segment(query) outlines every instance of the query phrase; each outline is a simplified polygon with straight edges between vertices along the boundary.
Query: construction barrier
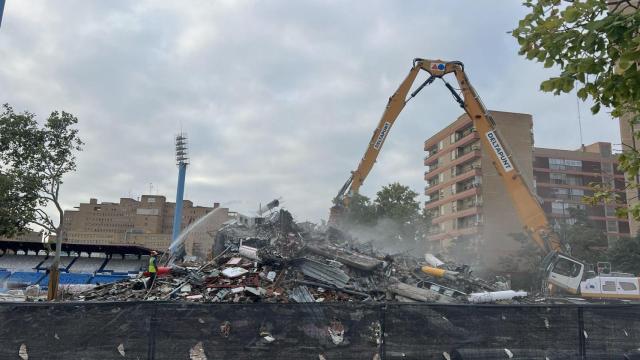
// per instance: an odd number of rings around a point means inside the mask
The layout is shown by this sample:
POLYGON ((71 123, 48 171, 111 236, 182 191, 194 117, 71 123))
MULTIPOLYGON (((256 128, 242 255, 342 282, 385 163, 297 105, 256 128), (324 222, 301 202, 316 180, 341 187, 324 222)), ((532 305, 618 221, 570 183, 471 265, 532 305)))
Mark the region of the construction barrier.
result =
POLYGON ((77 302, 73 303, 0 303, 0 359, 232 359, 236 360, 249 359, 452 359, 477 360, 514 359, 640 359, 640 305, 537 305, 533 306, 471 305, 318 303, 306 304, 212 304, 153 302, 77 302))

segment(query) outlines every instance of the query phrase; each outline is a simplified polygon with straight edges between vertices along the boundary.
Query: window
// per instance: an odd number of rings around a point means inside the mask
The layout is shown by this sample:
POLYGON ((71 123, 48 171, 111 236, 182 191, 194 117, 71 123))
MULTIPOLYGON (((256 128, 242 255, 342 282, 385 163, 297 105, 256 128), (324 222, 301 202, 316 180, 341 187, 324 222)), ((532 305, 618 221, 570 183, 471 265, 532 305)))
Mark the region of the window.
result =
POLYGON ((637 288, 635 284, 630 282, 626 282, 620 281, 619 284, 623 291, 633 291, 637 290, 637 288))
POLYGON ((552 169, 564 170, 564 161, 563 159, 559 159, 549 158, 549 168, 552 169))
POLYGON ((618 230, 617 221, 608 221, 606 222, 607 228, 607 232, 617 232, 618 230))
POLYGON ((616 288, 615 281, 605 281, 605 284, 602 285, 602 291, 616 291, 616 288))
POLYGON ((550 179, 551 183, 556 184, 567 184, 566 175, 562 173, 550 173, 550 179))
POLYGON ((451 160, 455 160, 456 158, 456 151, 454 150, 450 152, 450 156, 451 160))
POLYGON ((454 133, 450 135, 450 143, 452 144, 456 142, 456 133, 454 133))
POLYGON ((579 160, 558 159, 554 158, 549 158, 549 168, 559 170, 567 170, 578 171, 582 170, 582 162, 579 160))
POLYGON ((566 258, 560 258, 554 267, 553 272, 563 276, 571 277, 571 278, 575 277, 579 275, 581 269, 581 265, 576 262, 566 258))

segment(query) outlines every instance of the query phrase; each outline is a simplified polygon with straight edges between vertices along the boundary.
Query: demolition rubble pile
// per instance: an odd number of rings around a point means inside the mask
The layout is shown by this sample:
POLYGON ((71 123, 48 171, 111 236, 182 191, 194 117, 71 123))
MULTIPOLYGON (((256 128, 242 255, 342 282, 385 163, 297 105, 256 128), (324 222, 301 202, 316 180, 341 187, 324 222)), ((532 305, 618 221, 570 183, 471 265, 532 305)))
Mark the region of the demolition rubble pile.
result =
POLYGON ((429 253, 422 260, 405 254, 392 255, 379 253, 369 244, 357 243, 346 234, 333 228, 321 231, 312 226, 305 226, 295 223, 290 213, 282 209, 264 218, 257 218, 250 223, 233 220, 225 224, 217 233, 214 250, 216 258, 206 263, 181 263, 173 265, 169 274, 158 277, 150 289, 145 288, 148 279, 138 278, 100 286, 77 295, 74 300, 108 301, 159 300, 172 300, 202 302, 227 302, 240 303, 263 302, 378 302, 389 301, 443 303, 479 303, 523 300, 527 293, 509 290, 506 281, 490 282, 474 277, 468 267, 444 263, 429 253))

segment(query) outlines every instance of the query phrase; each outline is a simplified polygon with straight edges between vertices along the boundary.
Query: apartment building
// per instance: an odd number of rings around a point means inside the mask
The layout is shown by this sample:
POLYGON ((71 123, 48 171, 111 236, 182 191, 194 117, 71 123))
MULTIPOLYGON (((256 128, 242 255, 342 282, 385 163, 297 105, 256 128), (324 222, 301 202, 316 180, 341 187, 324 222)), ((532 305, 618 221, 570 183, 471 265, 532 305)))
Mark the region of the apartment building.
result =
MULTIPOLYGON (((520 245, 508 234, 521 232, 522 228, 509 197, 487 151, 480 144, 480 135, 475 131, 471 119, 465 114, 430 138, 425 141, 426 157, 424 163, 427 167, 424 177, 427 183, 425 192, 429 199, 424 206, 433 214, 433 229, 426 239, 434 250, 444 249, 454 240, 465 242, 477 253, 477 262, 495 268, 502 256, 509 256, 519 249, 520 245)), ((532 115, 497 111, 490 111, 499 128, 503 142, 512 150, 512 159, 519 167, 527 184, 533 186, 533 152, 532 115)))
MULTIPOLYGON (((97 199, 90 199, 88 203, 82 203, 73 210, 66 210, 64 219, 65 229, 65 242, 77 244, 100 245, 136 245, 164 251, 170 246, 175 208, 175 203, 167 202, 165 196, 159 195, 142 195, 140 199, 122 198, 117 202, 103 202, 99 203, 97 199)), ((185 244, 186 254, 206 257, 213 245, 213 233, 225 222, 232 218, 235 214, 229 212, 229 208, 221 208, 218 203, 214 203, 212 207, 194 206, 192 201, 184 200, 182 215, 181 230, 215 210, 215 213, 203 229, 208 235, 188 239, 185 244)))
MULTIPOLYGON (((598 142, 581 148, 577 150, 565 150, 541 148, 534 148, 534 162, 533 167, 536 184, 536 192, 542 201, 542 205, 550 221, 554 224, 571 223, 576 220, 570 217, 570 208, 578 208, 585 210, 590 220, 605 232, 610 244, 614 242, 621 236, 630 236, 629 218, 620 219, 615 215, 616 206, 626 206, 625 180, 624 175, 618 168, 617 156, 612 152, 612 144, 603 142, 598 142), (590 187, 590 183, 606 184, 617 191, 621 203, 615 204, 585 205, 581 199, 585 196, 592 196, 593 192, 590 187)), ((609 245, 603 243, 603 248, 609 245)))

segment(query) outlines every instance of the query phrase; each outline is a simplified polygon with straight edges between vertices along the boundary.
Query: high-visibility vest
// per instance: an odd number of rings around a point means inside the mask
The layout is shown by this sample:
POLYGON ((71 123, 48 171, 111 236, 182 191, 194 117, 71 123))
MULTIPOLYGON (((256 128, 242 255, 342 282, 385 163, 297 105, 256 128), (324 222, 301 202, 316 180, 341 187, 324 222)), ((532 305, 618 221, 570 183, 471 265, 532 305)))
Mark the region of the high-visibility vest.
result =
POLYGON ((152 256, 152 257, 149 258, 149 261, 148 272, 152 273, 156 273, 157 271, 154 261, 156 258, 152 256))

